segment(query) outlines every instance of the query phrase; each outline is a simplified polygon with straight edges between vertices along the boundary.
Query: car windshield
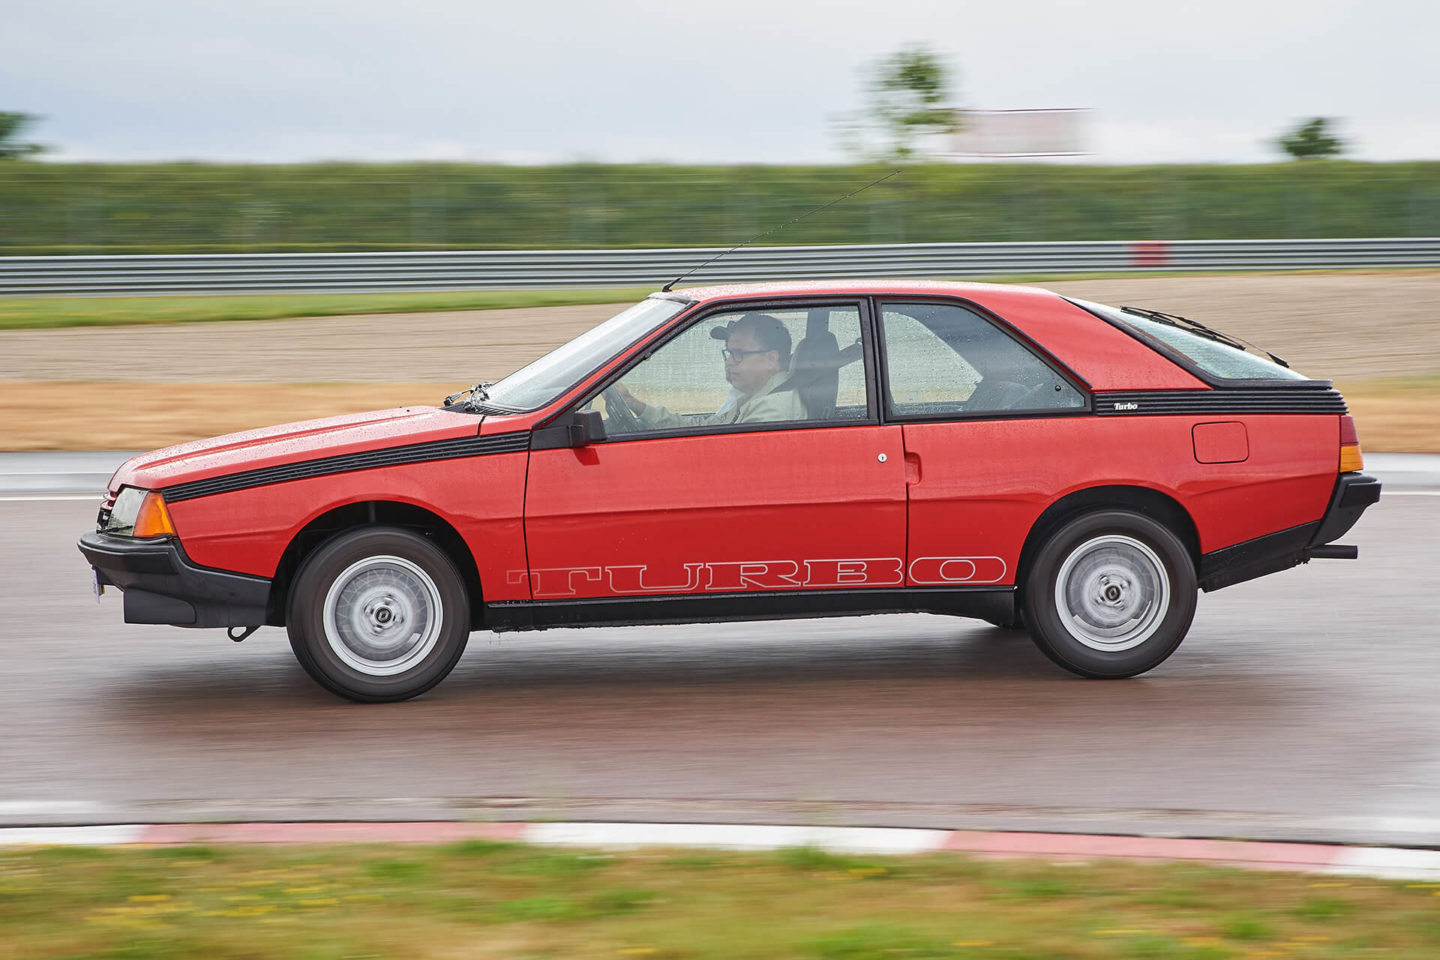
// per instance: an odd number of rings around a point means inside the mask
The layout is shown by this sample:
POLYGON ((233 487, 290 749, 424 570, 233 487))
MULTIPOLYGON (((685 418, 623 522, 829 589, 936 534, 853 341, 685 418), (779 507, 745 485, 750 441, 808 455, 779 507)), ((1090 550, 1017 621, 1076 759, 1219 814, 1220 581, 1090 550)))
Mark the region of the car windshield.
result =
POLYGON ((548 404, 593 371, 603 366, 632 344, 689 306, 689 301, 654 296, 640 302, 487 388, 486 404, 519 411, 533 410, 548 404))
POLYGON ((1206 373, 1217 378, 1251 380, 1306 380, 1306 376, 1273 361, 1269 356, 1249 352, 1237 341, 1213 331, 1186 327, 1162 314, 1151 317, 1139 313, 1073 298, 1071 302, 1093 313, 1152 337, 1187 358, 1206 373))

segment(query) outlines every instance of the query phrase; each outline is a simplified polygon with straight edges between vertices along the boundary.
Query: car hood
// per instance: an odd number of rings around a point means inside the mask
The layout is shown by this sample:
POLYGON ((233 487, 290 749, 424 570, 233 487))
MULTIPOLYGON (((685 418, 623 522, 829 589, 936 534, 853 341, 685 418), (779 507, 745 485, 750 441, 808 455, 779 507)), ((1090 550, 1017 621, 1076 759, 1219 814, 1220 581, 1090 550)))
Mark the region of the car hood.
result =
POLYGON ((454 412, 432 407, 405 407, 318 419, 235 433, 168 447, 135 456, 120 466, 107 485, 111 496, 126 484, 151 489, 249 470, 357 452, 477 435, 481 418, 473 414, 454 412))

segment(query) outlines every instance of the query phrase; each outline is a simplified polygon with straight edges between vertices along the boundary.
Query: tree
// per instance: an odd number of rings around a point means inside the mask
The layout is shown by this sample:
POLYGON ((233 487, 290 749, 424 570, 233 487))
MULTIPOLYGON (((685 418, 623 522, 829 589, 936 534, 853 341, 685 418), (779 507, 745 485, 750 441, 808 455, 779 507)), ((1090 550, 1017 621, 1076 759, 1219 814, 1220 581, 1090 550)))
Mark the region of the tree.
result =
POLYGON ((1278 139, 1278 145, 1294 159, 1313 159, 1335 156, 1341 153, 1344 148, 1343 142, 1331 133, 1331 125, 1333 121, 1329 118, 1315 117, 1299 125, 1293 132, 1278 139))
POLYGON ((950 96, 948 70, 942 58, 924 47, 910 46, 879 59, 866 69, 867 107, 859 114, 843 118, 840 127, 841 142, 847 151, 872 160, 904 161, 914 158, 916 139, 921 136, 953 132, 959 128, 955 108, 947 103, 950 96))
POLYGON ((21 143, 16 140, 21 129, 36 119, 31 115, 22 113, 0 112, 0 159, 16 159, 41 152, 46 148, 36 143, 21 143))

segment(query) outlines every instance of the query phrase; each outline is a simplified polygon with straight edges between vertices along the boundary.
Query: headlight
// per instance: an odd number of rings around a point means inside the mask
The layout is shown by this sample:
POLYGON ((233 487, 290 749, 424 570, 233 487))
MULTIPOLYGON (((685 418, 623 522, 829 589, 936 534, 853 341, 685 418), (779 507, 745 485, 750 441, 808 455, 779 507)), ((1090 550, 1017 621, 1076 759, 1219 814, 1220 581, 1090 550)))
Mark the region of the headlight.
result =
POLYGON ((175 535, 175 530, 161 493, 133 487, 123 487, 101 531, 113 535, 140 538, 152 538, 175 535))

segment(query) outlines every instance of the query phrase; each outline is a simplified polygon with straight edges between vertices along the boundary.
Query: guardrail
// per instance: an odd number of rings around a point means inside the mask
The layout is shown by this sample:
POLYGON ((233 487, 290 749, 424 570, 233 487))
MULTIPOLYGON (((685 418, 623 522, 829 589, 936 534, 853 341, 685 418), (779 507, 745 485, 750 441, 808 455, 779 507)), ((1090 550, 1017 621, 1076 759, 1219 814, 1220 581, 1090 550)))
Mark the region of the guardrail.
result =
MULTIPOLYGON (((107 294, 432 291, 495 288, 659 286, 719 253, 723 248, 271 254, 0 257, 0 295, 94 295, 107 294)), ((1322 269, 1380 267, 1440 267, 1440 238, 1370 238, 1212 241, 1100 241, 753 247, 738 250, 688 277, 686 284, 759 280, 894 276, 960 277, 1107 272, 1322 269)))

